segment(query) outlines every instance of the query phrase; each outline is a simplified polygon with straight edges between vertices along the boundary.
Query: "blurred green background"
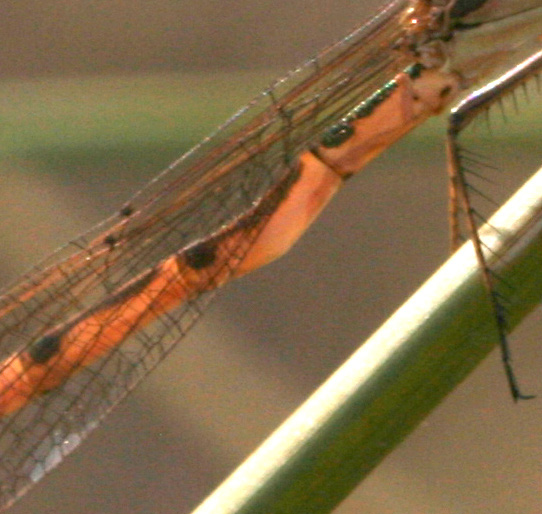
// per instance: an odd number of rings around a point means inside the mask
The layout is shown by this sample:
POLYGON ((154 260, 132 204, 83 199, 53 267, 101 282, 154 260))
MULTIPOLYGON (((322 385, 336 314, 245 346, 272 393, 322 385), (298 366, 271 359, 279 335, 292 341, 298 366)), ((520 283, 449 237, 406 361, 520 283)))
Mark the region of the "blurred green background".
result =
MULTIPOLYGON (((11 512, 101 514, 188 513, 444 261, 448 253, 448 239, 442 117, 407 137, 355 178, 290 254, 271 266, 228 286, 190 336, 75 454, 16 505, 11 512)), ((0 278, 4 285, 57 247, 109 214, 161 169, 221 123, 274 78, 344 34, 373 12, 378 2, 341 0, 226 2, 213 0, 185 3, 163 0, 118 2, 69 0, 37 3, 23 0, 2 2, 0 88, 0 278)), ((542 399, 513 406, 496 351, 454 394, 337 509, 336 513, 446 514, 485 511, 503 514, 539 513, 542 481, 542 399)), ((486 172, 495 184, 483 188, 500 203, 540 164, 541 108, 533 87, 531 100, 517 116, 509 106, 505 125, 497 108, 491 114, 491 132, 483 122, 468 139, 469 146, 500 170, 486 172)), ((539 312, 534 314, 513 336, 516 369, 526 392, 542 395, 539 312)))

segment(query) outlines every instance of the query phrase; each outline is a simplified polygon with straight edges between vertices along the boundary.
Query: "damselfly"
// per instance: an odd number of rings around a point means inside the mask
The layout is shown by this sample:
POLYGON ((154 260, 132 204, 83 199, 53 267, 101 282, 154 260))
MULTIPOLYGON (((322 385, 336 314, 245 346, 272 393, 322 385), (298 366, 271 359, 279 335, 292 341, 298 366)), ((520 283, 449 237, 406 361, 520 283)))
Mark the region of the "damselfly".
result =
MULTIPOLYGON (((0 343, 5 351, 0 372, 0 408, 3 414, 0 447, 2 462, 0 481, 6 506, 63 459, 122 397, 147 373, 190 328, 216 288, 229 280, 257 268, 283 254, 295 242, 344 181, 408 131, 444 109, 463 92, 497 72, 514 66, 539 49, 541 1, 501 2, 397 0, 384 7, 372 21, 277 84, 214 135, 175 163, 112 217, 35 269, 5 293, 0 307, 1 323, 0 343)), ((537 53, 532 66, 542 60, 537 53)))

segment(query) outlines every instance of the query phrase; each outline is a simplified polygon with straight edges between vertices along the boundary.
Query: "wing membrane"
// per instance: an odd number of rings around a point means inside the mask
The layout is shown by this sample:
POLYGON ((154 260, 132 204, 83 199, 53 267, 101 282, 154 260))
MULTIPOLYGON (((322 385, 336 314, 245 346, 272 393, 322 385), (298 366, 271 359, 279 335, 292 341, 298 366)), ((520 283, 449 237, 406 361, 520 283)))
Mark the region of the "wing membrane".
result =
MULTIPOLYGON (((0 378, 11 363, 37 341, 96 308, 150 270, 155 269, 169 257, 220 231, 248 212, 258 215, 254 207, 293 170, 297 155, 315 141, 326 126, 334 123, 407 64, 401 54, 391 48, 400 34, 400 17, 408 4, 407 0, 397 0, 385 7, 377 17, 273 85, 212 135, 165 170, 116 214, 50 257, 5 291, 0 300, 0 378)), ((179 341, 198 318, 213 295, 211 275, 206 286, 170 311, 157 313, 155 322, 133 332, 105 356, 80 370, 59 386, 0 419, 0 504, 7 506, 71 452, 100 421, 179 341)), ((252 241, 239 239, 228 251, 241 255, 252 241)))

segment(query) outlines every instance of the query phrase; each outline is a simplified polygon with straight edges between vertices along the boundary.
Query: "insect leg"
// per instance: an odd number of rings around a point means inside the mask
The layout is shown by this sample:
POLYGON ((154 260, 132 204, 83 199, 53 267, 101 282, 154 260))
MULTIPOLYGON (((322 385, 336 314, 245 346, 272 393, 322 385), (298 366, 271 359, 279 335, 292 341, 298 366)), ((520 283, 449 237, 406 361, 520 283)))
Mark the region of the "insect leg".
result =
POLYGON ((489 293, 498 331, 502 359, 511 393, 515 401, 532 398, 532 396, 521 393, 511 362, 511 356, 507 336, 508 330, 505 312, 495 286, 494 276, 483 248, 484 244, 478 233, 475 217, 475 211, 470 200, 468 186, 465 176, 465 170, 461 163, 461 154, 458 139, 460 134, 472 121, 479 114, 485 112, 495 103, 500 101, 504 95, 525 84, 526 81, 535 76, 542 68, 542 52, 538 52, 531 57, 496 80, 470 95, 456 107, 452 111, 449 121, 446 144, 448 171, 450 179, 450 218, 452 245, 457 246, 459 239, 459 232, 458 213, 460 203, 464 211, 466 222, 480 268, 484 284, 489 293))

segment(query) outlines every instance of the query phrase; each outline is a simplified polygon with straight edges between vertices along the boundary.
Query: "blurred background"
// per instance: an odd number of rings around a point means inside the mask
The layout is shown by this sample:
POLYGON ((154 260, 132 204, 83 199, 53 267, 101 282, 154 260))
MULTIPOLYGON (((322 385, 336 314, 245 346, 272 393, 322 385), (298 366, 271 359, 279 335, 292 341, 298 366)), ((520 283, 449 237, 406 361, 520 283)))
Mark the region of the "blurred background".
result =
MULTIPOLYGON (((227 287, 187 339, 67 461, 12 508, 12 514, 33 512, 93 514, 188 513, 216 486, 342 362, 439 267, 448 255, 447 200, 443 142, 445 117, 408 136, 349 183, 329 209, 287 257, 227 287)), ((0 68, 0 280, 4 285, 62 244, 118 208, 138 188, 234 112, 274 78, 343 35, 374 12, 379 2, 338 0, 225 2, 216 0, 185 2, 166 0, 28 2, 8 0, 2 3, 0 68)), ((542 487, 542 363, 540 312, 533 314, 513 336, 515 367, 526 392, 538 394, 539 400, 513 405, 496 351, 335 511, 340 514, 360 513, 445 514, 472 512, 539 513, 542 487)), ((468 142, 476 151, 483 146, 499 172, 491 172, 492 196, 501 203, 539 165, 540 101, 535 97, 502 125, 497 111, 489 132, 483 123, 468 142)))

